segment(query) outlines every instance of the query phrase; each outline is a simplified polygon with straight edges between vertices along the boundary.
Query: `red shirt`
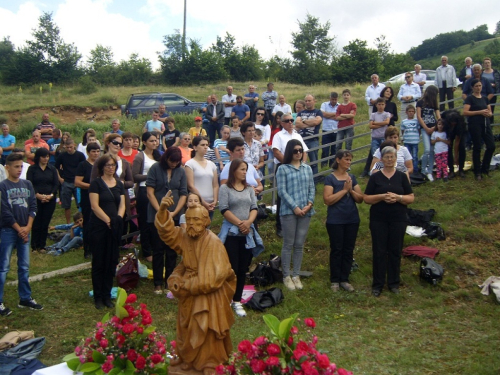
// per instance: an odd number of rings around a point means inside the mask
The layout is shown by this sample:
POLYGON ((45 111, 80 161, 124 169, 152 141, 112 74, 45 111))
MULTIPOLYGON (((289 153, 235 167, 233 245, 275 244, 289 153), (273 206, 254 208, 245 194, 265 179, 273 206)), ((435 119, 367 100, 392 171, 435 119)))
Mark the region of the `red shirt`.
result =
POLYGON ((118 155, 119 157, 124 159, 132 166, 135 157, 138 153, 138 150, 132 149, 132 151, 131 155, 127 156, 123 155, 123 153, 121 149, 118 153, 118 155))
MULTIPOLYGON (((338 116, 342 114, 350 114, 352 110, 354 115, 356 115, 356 113, 357 107, 355 103, 351 102, 347 103, 349 104, 339 104, 337 111, 337 116, 338 116)), ((338 129, 340 129, 354 124, 354 118, 349 118, 351 119, 341 120, 338 123, 338 129)))

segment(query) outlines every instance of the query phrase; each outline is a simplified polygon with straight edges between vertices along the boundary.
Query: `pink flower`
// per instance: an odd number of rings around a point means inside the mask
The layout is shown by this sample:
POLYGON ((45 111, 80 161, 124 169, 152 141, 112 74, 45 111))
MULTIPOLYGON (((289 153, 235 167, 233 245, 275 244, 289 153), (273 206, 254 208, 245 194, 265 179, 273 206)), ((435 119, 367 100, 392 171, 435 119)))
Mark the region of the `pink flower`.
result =
POLYGON ((281 353, 281 348, 276 344, 272 343, 268 345, 267 350, 268 354, 271 356, 275 356, 281 353))
POLYGON ((128 303, 135 303, 137 301, 137 297, 136 294, 129 294, 125 302, 128 303))
POLYGON ((144 328, 142 327, 137 327, 137 329, 136 329, 138 334, 142 334, 144 332, 144 328))
POLYGON ((218 365, 215 369, 217 374, 222 375, 226 373, 224 365, 220 364, 222 365, 218 365))
POLYGON ((177 341, 173 340, 170 342, 170 346, 175 349, 176 347, 176 342, 177 341))
POLYGON ((292 334, 298 334, 299 331, 297 327, 295 326, 293 326, 290 331, 291 331, 292 334))
POLYGON ((316 325, 315 321, 311 318, 306 318, 305 317, 304 322, 306 325, 307 326, 311 328, 315 328, 316 326, 316 325))
POLYGON ((132 334, 130 333, 134 332, 135 328, 132 324, 128 323, 123 326, 122 331, 126 334, 132 334))
POLYGON ((108 340, 106 339, 101 339, 99 343, 102 349, 103 347, 103 349, 106 348, 108 345, 108 340))
POLYGON ((342 368, 337 369, 338 375, 352 375, 354 374, 350 371, 348 371, 342 368))
POLYGON ((280 365, 280 361, 278 357, 272 356, 268 358, 267 357, 266 364, 268 366, 276 366, 280 365))
POLYGON ((243 353, 248 354, 250 354, 252 351, 252 345, 250 341, 248 340, 242 340, 238 345, 238 350, 243 353))
POLYGON ((307 352, 309 351, 309 346, 303 341, 299 341, 299 343, 297 345, 296 349, 299 350, 307 352))
POLYGON ((254 341, 254 345, 259 346, 266 344, 268 340, 267 337, 263 336, 261 336, 257 338, 254 341))
POLYGON ((307 351, 302 350, 298 349, 295 349, 293 352, 293 358, 298 361, 302 358, 302 357, 307 356, 307 351))
POLYGON ((82 348, 78 346, 75 348, 75 353, 78 357, 82 352, 82 348))
POLYGON ((264 361, 259 359, 252 359, 251 363, 250 363, 252 371, 255 373, 260 373, 264 371, 266 367, 266 365, 264 361))
POLYGON ((328 356, 325 354, 318 354, 317 357, 318 364, 320 368, 325 369, 329 367, 330 366, 330 362, 328 356))
POLYGON ((113 368, 113 364, 110 362, 106 362, 102 365, 102 369, 104 373, 109 373, 113 368))
POLYGON ((152 323, 152 318, 150 314, 144 314, 142 319, 141 324, 144 326, 146 326, 152 323))
POLYGON ((129 349, 127 353, 127 359, 133 362, 137 359, 137 354, 135 350, 133 349, 129 349))
POLYGON ((138 355, 138 357, 135 364, 136 368, 140 370, 144 369, 145 365, 146 365, 146 361, 144 357, 142 355, 138 355))
POLYGON ((290 336, 287 341, 287 345, 291 347, 294 342, 294 340, 292 336, 290 336))
POLYGON ((126 339, 123 335, 118 335, 116 339, 117 339, 118 344, 119 344, 123 345, 126 339))
POLYGON ((151 356, 151 360, 155 365, 163 360, 162 356, 158 354, 155 354, 151 356))

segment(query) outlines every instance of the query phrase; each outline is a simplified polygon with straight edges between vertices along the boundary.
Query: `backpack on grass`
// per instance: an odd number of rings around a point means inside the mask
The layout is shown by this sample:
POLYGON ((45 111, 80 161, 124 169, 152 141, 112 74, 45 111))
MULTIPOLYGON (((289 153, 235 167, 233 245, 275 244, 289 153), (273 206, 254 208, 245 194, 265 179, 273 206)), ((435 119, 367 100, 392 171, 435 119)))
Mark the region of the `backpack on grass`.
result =
POLYGON ((427 257, 426 257, 421 260, 420 267, 420 279, 428 282, 434 285, 443 280, 444 271, 443 267, 432 259, 427 257))

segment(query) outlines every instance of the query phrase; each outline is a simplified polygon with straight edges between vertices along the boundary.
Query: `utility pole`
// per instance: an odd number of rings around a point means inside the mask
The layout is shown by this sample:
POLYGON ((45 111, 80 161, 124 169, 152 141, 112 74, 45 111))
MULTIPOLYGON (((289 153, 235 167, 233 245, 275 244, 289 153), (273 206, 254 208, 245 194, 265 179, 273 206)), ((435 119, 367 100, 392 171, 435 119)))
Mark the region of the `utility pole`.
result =
POLYGON ((186 24, 187 6, 187 0, 184 0, 184 18, 183 27, 182 46, 182 59, 184 60, 186 48, 186 24))

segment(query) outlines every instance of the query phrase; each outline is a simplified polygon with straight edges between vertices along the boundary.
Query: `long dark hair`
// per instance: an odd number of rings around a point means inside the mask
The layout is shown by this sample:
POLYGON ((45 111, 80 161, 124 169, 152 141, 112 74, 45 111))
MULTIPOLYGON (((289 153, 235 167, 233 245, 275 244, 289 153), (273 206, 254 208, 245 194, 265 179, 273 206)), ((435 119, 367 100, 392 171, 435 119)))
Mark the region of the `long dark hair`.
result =
POLYGON ((391 86, 387 86, 381 91, 379 96, 384 99, 385 99, 385 95, 384 97, 385 91, 390 90, 391 92, 391 96, 386 100, 390 102, 392 99, 394 95, 394 91, 391 86))
MULTIPOLYGON (((158 140, 158 137, 156 133, 154 132, 147 132, 143 133, 141 138, 142 142, 142 150, 144 151, 146 147, 145 144, 152 136, 156 137, 158 140)), ((161 154, 158 149, 154 149, 152 153, 153 158, 155 161, 159 161, 161 157, 161 154)))
POLYGON ((296 139, 293 139, 289 140, 286 146, 284 155, 283 160, 283 164, 289 164, 292 162, 293 158, 293 153, 295 146, 299 146, 303 147, 302 143, 298 140, 296 139))
POLYGON ((281 123, 281 117, 283 114, 283 112, 281 111, 277 111, 274 116, 271 128, 274 129, 278 128, 280 129, 282 128, 281 123))
POLYGON ((347 150, 343 150, 341 149, 340 151, 339 149, 335 155, 334 161, 332 165, 332 169, 335 170, 339 169, 338 168, 338 164, 337 159, 341 159, 347 156, 353 157, 351 151, 347 150))
POLYGON ((437 110, 438 108, 438 99, 439 91, 437 87, 433 85, 431 85, 426 89, 422 98, 423 106, 424 107, 433 108, 431 109, 437 110))
POLYGON ((169 169, 168 160, 172 162, 179 162, 175 168, 179 168, 181 165, 182 154, 180 149, 179 148, 175 146, 170 146, 172 147, 167 148, 167 150, 161 157, 159 162, 162 169, 165 170, 169 169))
POLYGON ((245 161, 241 159, 236 159, 231 162, 231 164, 229 170, 228 179, 226 183, 228 187, 234 189, 234 186, 236 182, 235 171, 239 168, 241 164, 245 164, 247 167, 247 172, 248 170, 248 163, 245 161))
POLYGON ((260 125, 264 126, 270 124, 270 119, 268 118, 268 114, 265 108, 263 107, 258 107, 253 111, 251 121, 255 123, 255 122, 257 118, 256 112, 260 110, 264 112, 264 116, 263 117, 262 122, 260 125))

